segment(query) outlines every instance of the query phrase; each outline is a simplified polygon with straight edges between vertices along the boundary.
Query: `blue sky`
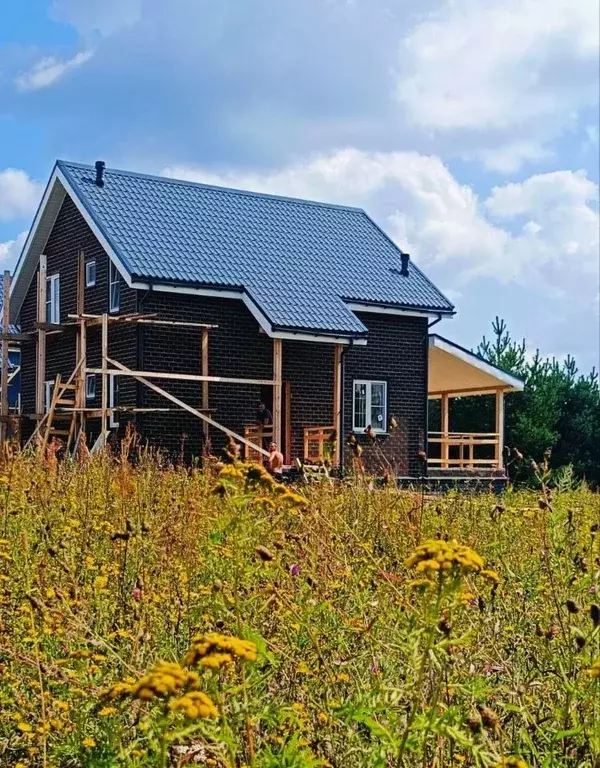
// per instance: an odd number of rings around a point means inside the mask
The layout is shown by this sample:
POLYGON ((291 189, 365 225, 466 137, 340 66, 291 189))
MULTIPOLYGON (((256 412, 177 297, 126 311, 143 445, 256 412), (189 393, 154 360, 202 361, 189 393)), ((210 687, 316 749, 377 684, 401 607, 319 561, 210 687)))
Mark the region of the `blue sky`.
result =
POLYGON ((573 353, 583 371, 599 364, 598 92, 599 6, 597 0, 356 0, 64 0, 4 0, 0 7, 0 259, 4 268, 13 266, 55 158, 90 162, 102 158, 111 166, 363 206, 458 306, 457 318, 444 322, 440 332, 470 347, 476 344, 496 314, 504 317, 515 337, 526 337, 530 349, 561 358, 573 353))

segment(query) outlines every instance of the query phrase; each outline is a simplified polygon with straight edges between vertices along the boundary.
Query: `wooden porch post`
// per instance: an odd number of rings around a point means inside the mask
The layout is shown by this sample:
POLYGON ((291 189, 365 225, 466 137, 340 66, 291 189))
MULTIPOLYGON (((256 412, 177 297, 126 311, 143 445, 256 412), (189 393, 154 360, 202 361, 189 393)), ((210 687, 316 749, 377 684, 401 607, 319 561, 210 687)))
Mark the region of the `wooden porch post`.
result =
MULTIPOLYGON (((203 328, 201 340, 201 371, 203 376, 209 376, 209 361, 208 354, 209 332, 207 328, 203 328)), ((209 382, 205 380, 202 384, 202 409, 206 412, 209 408, 209 382)), ((208 451, 208 446, 210 426, 207 421, 203 421, 204 451, 208 451)))
POLYGON ((448 468, 449 450, 449 446, 448 442, 449 436, 449 397, 448 393, 443 393, 441 396, 441 429, 442 433, 441 454, 441 468, 448 468))
MULTIPOLYGON (((46 350, 46 331, 38 327, 36 350, 36 415, 39 416, 44 413, 45 391, 44 386, 45 378, 46 350)), ((46 295, 47 289, 46 276, 46 256, 42 254, 40 257, 38 276, 37 307, 37 320, 40 325, 46 322, 46 295)))
POLYGON ((282 434, 282 339, 273 339, 273 379, 274 383, 273 388, 273 440, 277 445, 280 452, 282 448, 281 442, 282 434))
POLYGON ((8 396, 8 368, 9 346, 8 336, 10 328, 9 326, 10 284, 11 278, 10 271, 5 270, 3 280, 3 301, 2 334, 2 345, 1 347, 2 353, 1 386, 0 405, 0 411, 2 418, 0 422, 0 443, 3 444, 6 439, 8 431, 8 415, 9 411, 8 396))
POLYGON ((496 430, 497 435, 495 449, 495 455, 496 465, 499 469, 503 468, 504 431, 504 391, 499 388, 496 392, 496 407, 495 411, 496 419, 496 430))
POLYGON ((339 466, 341 459, 341 442, 342 436, 341 407, 342 393, 341 389, 342 383, 342 345, 335 345, 334 350, 334 376, 333 425, 336 432, 336 439, 334 461, 335 466, 339 466))

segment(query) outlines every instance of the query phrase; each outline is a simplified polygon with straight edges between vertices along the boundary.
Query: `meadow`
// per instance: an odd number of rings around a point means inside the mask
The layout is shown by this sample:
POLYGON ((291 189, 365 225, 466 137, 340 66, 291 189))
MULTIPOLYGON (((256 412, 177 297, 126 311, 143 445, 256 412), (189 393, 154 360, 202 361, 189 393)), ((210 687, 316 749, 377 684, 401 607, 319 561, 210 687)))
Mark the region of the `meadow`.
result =
POLYGON ((214 465, 208 472, 164 464, 155 456, 140 456, 135 463, 124 453, 63 462, 24 455, 4 456, 0 475, 0 765, 22 768, 126 767, 196 765, 218 768, 385 768, 500 768, 598 768, 600 759, 600 497, 586 489, 553 488, 543 467, 537 468, 539 490, 508 490, 502 497, 453 493, 439 498, 375 485, 364 478, 281 487, 257 465, 214 465))

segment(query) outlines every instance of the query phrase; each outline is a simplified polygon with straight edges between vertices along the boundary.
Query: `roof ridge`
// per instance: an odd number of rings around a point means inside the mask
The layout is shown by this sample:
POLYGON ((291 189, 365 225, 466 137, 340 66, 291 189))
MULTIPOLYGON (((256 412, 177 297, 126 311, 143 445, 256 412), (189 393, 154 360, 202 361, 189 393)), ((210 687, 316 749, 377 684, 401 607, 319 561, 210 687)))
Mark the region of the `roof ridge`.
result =
MULTIPOLYGON (((320 201, 304 198, 279 195, 273 193, 259 192, 231 187, 216 185, 159 175, 106 167, 104 172, 177 185, 198 187, 219 192, 244 196, 264 198, 340 210, 344 210, 354 213, 361 213, 367 215, 365 210, 359 207, 320 201)), ((56 164, 59 168, 72 167, 88 170, 95 174, 95 168, 87 164, 57 159, 56 164)))

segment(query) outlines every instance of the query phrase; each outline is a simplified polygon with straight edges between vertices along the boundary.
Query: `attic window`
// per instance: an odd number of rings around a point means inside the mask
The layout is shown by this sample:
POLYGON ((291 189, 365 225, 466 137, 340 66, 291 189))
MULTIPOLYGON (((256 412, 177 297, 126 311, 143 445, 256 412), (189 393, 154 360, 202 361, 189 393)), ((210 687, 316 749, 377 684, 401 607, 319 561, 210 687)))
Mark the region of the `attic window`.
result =
POLYGON ((91 287, 95 286, 96 282, 96 260, 86 262, 85 267, 85 273, 86 287, 91 287))

